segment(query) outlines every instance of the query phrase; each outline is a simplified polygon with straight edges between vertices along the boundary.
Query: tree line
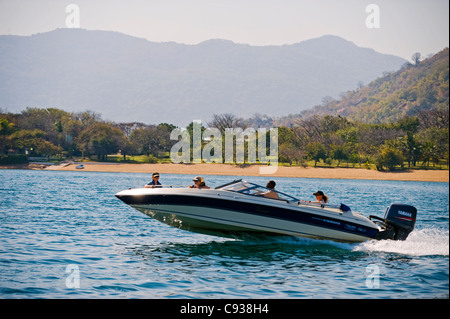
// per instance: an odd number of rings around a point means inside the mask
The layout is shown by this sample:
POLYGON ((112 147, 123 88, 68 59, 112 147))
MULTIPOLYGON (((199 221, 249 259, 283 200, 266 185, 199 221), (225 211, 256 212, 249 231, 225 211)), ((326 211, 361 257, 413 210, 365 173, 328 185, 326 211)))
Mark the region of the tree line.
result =
POLYGON ((82 157, 84 158, 95 157, 99 160, 105 160, 109 154, 115 154, 119 152, 124 156, 137 154, 157 157, 169 149, 173 143, 169 139, 170 133, 176 126, 164 123, 157 125, 149 125, 142 123, 116 123, 103 121, 100 115, 91 111, 71 113, 55 108, 40 109, 36 108, 28 108, 19 114, 0 112, 0 154, 25 154, 31 156, 60 156, 64 158, 82 157))
MULTIPOLYGON (((415 116, 406 116, 395 122, 384 124, 369 124, 351 121, 341 116, 315 116, 310 118, 298 119, 291 126, 278 126, 278 148, 279 162, 289 165, 308 165, 309 161, 315 166, 319 164, 338 166, 346 165, 365 167, 375 165, 379 170, 421 166, 429 167, 444 162, 448 169, 449 155, 448 106, 447 109, 433 109, 422 111, 415 116)), ((117 123, 104 121, 99 114, 91 111, 81 112, 68 112, 55 108, 28 108, 17 114, 0 110, 0 155, 3 163, 14 161, 15 156, 58 156, 62 158, 72 158, 77 157, 88 158, 95 157, 99 160, 106 160, 108 155, 120 153, 125 161, 128 156, 144 155, 147 162, 159 162, 163 158, 169 158, 168 154, 176 141, 170 139, 170 134, 177 126, 166 123, 151 125, 138 122, 128 123, 117 123)), ((215 114, 206 125, 222 130, 227 127, 240 127, 244 129, 253 125, 254 121, 242 119, 233 114, 215 114)), ((192 123, 186 128, 192 130, 192 123)))
POLYGON ((406 116, 395 122, 384 124, 371 124, 349 121, 346 117, 328 115, 323 117, 315 116, 308 119, 299 119, 292 128, 282 127, 278 129, 282 131, 279 141, 279 152, 280 160, 292 163, 304 164, 305 160, 313 160, 315 165, 320 162, 331 164, 332 160, 338 167, 344 162, 353 166, 367 166, 373 163, 378 170, 394 170, 398 168, 421 166, 428 167, 444 162, 448 169, 449 151, 448 106, 446 110, 434 109, 420 112, 417 116, 406 116))

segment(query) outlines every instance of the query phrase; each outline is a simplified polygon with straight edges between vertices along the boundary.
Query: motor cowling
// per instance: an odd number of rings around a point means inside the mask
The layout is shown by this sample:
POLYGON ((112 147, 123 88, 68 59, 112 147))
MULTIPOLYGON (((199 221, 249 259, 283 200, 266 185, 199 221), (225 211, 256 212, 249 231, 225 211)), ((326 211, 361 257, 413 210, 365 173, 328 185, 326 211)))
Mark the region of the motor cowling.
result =
POLYGON ((409 234, 414 228, 416 220, 417 210, 416 208, 410 205, 402 204, 398 204, 394 203, 389 206, 386 210, 384 218, 385 223, 390 226, 394 229, 393 240, 405 240, 409 234))

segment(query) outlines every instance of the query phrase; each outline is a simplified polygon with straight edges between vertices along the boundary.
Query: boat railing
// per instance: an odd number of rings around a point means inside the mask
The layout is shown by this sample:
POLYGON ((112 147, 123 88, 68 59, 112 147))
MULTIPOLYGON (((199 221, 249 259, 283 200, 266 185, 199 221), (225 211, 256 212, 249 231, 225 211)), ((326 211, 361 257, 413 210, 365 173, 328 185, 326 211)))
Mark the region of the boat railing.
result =
POLYGON ((243 182, 242 179, 238 179, 228 183, 215 187, 215 189, 220 189, 228 186, 234 184, 238 183, 243 182))
POLYGON ((342 203, 338 205, 327 204, 319 203, 312 203, 305 201, 300 201, 299 200, 298 205, 309 206, 317 208, 318 207, 323 208, 327 208, 336 209, 341 211, 345 213, 347 212, 351 212, 351 208, 348 206, 342 203))
POLYGON ((253 196, 260 196, 264 197, 264 194, 268 192, 272 192, 277 194, 279 198, 273 197, 265 197, 266 198, 288 202, 295 202, 299 200, 292 196, 276 190, 253 183, 245 181, 240 179, 217 187, 214 189, 221 189, 229 191, 243 194, 253 196))

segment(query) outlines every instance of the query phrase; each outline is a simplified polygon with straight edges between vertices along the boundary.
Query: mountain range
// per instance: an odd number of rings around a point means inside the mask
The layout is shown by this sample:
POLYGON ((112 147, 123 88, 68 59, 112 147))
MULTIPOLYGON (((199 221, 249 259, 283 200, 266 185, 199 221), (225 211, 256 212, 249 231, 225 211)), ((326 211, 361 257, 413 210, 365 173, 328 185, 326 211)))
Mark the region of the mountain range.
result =
POLYGON ((369 48, 362 48, 342 38, 329 35, 289 45, 271 46, 253 46, 220 39, 209 40, 195 45, 189 45, 170 42, 158 43, 110 31, 96 31, 80 29, 58 29, 53 31, 29 36, 0 35, 0 107, 10 112, 19 112, 27 107, 54 107, 70 111, 83 111, 90 110, 101 114, 103 119, 119 122, 139 122, 155 124, 164 122, 184 126, 194 120, 210 120, 213 114, 232 113, 240 117, 249 117, 256 113, 277 116, 300 112, 319 104, 325 96, 333 98, 364 83, 368 83, 385 73, 397 70, 408 61, 399 57, 379 53, 369 48))

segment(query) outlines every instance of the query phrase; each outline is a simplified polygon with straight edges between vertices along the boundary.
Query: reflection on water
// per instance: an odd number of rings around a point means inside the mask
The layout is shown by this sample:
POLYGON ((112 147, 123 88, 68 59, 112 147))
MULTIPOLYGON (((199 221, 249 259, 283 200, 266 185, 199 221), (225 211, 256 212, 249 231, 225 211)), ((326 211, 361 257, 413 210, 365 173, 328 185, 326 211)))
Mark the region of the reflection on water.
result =
POLYGON ((309 255, 319 251, 323 254, 331 256, 336 255, 338 259, 342 254, 349 254, 351 249, 356 245, 350 244, 299 238, 278 236, 249 236, 244 240, 233 240, 219 239, 216 237, 211 237, 212 241, 204 243, 184 243, 171 242, 155 245, 143 245, 139 247, 131 248, 135 251, 139 251, 144 257, 147 250, 151 256, 156 252, 163 254, 169 252, 176 256, 178 255, 187 257, 194 256, 212 256, 225 259, 244 260, 254 260, 267 262, 280 260, 304 254, 309 255))

